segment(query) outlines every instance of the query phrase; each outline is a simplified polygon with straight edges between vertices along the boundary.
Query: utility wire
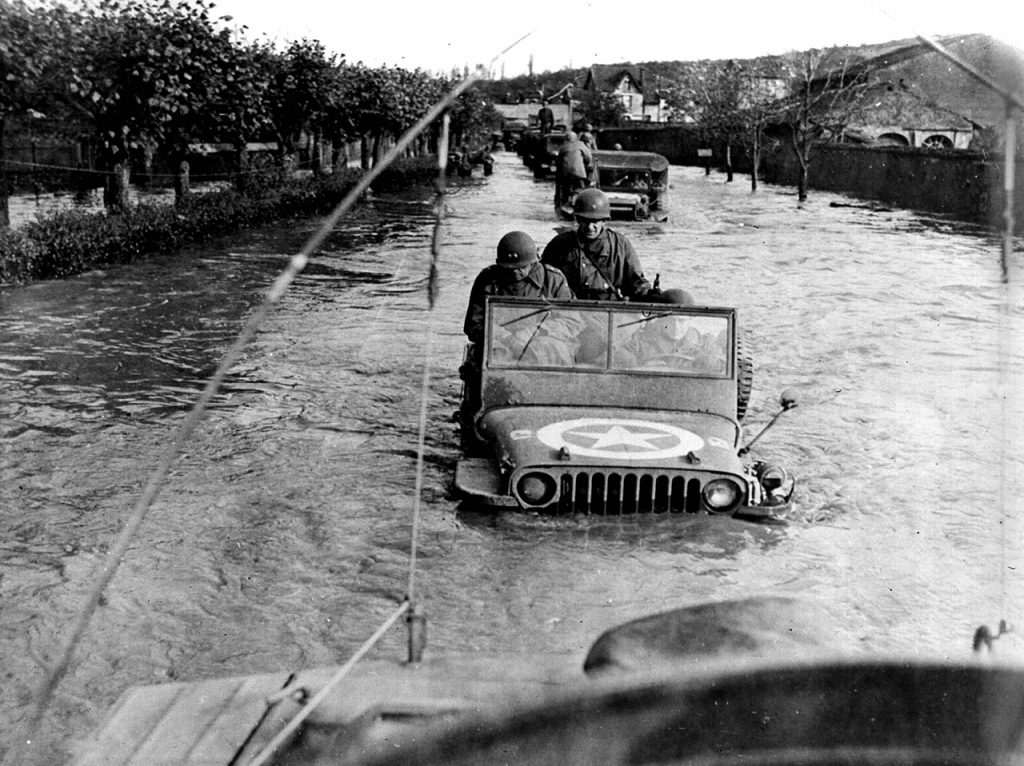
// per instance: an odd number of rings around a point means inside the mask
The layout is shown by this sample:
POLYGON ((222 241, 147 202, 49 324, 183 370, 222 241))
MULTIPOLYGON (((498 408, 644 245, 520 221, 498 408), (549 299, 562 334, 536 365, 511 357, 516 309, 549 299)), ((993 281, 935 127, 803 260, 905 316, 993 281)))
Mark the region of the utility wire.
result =
POLYGON ((269 289, 264 299, 247 321, 238 336, 224 355, 189 414, 169 442, 123 529, 104 560, 98 567, 87 599, 69 632, 56 661, 47 673, 37 692, 22 736, 16 738, 3 763, 18 766, 24 763, 55 690, 67 671, 75 651, 108 585, 121 563, 135 534, 156 498, 170 468, 186 442, 200 422, 205 410, 227 375, 272 309, 339 221, 385 169, 471 85, 479 78, 474 73, 460 82, 401 137, 380 162, 370 169, 327 217, 298 253, 292 256, 288 264, 269 289))

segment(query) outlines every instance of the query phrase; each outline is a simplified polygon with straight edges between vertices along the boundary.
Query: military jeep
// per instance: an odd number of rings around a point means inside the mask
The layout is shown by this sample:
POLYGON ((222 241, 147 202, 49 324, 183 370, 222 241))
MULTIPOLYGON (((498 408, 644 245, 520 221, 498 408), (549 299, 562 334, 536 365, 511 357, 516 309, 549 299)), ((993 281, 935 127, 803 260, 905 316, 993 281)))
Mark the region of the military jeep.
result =
POLYGON ((795 481, 783 468, 744 457, 741 424, 750 394, 751 369, 738 349, 735 309, 646 303, 567 301, 490 297, 486 307, 484 341, 468 347, 463 368, 463 399, 459 416, 464 457, 456 467, 455 488, 469 502, 495 509, 512 508, 551 513, 702 513, 767 517, 789 508, 795 481))

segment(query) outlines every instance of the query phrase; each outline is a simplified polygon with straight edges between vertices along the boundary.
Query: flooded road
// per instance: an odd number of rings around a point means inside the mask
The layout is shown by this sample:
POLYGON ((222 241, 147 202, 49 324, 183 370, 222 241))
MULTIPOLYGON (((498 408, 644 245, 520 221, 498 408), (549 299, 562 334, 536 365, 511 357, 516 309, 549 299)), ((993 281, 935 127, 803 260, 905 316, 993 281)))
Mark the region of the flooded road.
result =
MULTIPOLYGON (((429 312, 426 300, 432 209, 425 196, 383 197, 358 207, 330 238, 266 322, 172 472, 98 610, 46 720, 43 762, 61 762, 128 686, 335 663, 348 658, 393 609, 406 587, 423 365, 429 362, 428 421, 417 587, 430 623, 428 651, 520 651, 556 653, 578 662, 601 631, 630 618, 703 601, 767 594, 815 597, 833 606, 836 634, 871 651, 967 657, 975 627, 1004 619, 1024 625, 1022 486, 1022 314, 1017 285, 1000 284, 998 239, 978 230, 905 212, 874 209, 818 191, 799 209, 791 189, 730 184, 692 168, 672 167, 668 223, 623 224, 651 277, 689 290, 704 304, 735 306, 756 362, 747 428, 753 433, 772 416, 781 390, 797 389, 802 403, 757 444, 753 454, 781 462, 799 477, 797 504, 785 526, 769 527, 716 518, 495 516, 460 507, 448 490, 458 452, 452 414, 459 403, 462 318, 471 282, 506 231, 523 228, 543 244, 556 233, 550 182, 536 182, 514 155, 501 154, 494 176, 454 185, 447 197, 439 303, 429 312)), ((262 292, 318 225, 311 221, 241 235, 194 252, 0 292, 0 722, 11 733, 82 604, 96 567, 130 513, 166 444, 262 292)), ((405 635, 396 628, 374 655, 403 658, 405 635)))

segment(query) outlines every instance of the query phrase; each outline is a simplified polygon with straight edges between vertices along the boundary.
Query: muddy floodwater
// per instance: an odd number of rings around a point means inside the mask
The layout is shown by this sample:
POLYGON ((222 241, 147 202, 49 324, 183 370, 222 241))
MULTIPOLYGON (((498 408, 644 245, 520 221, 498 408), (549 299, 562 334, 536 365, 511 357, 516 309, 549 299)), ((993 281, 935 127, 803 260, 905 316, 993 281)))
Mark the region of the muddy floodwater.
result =
MULTIPOLYGON (((998 237, 960 224, 817 192, 800 208, 790 188, 765 187, 752 195, 745 177, 728 184, 695 168, 672 167, 667 223, 623 223, 650 277, 691 291, 702 304, 734 306, 756 364, 747 438, 774 414, 781 390, 796 390, 802 402, 756 445, 752 454, 780 462, 798 476, 797 502, 784 525, 762 526, 728 519, 651 516, 549 518, 517 513, 494 515, 461 506, 449 489, 459 446, 451 416, 458 404, 463 314, 472 278, 493 259, 495 243, 507 230, 524 229, 543 244, 556 233, 551 181, 536 181, 514 154, 500 153, 494 176, 453 182, 447 197, 437 306, 426 309, 432 210, 427 190, 363 203, 334 232, 262 327, 173 469, 97 611, 47 714, 42 740, 32 746, 42 763, 64 762, 125 688, 135 685, 337 663, 348 658, 393 610, 406 589, 424 363, 430 365, 417 589, 429 621, 429 652, 506 651, 559 654, 576 663, 602 630, 640 615, 710 600, 769 594, 819 598, 836 614, 835 634, 871 652, 966 658, 977 626, 1024 619, 1021 396, 1024 368, 1018 279, 1001 283, 998 237)), ((189 253, 0 292, 0 728, 9 739, 87 595, 87 590, 165 447, 227 347, 272 280, 318 225, 312 220, 245 233, 189 253)), ((405 632, 395 628, 372 656, 404 658, 405 632)))

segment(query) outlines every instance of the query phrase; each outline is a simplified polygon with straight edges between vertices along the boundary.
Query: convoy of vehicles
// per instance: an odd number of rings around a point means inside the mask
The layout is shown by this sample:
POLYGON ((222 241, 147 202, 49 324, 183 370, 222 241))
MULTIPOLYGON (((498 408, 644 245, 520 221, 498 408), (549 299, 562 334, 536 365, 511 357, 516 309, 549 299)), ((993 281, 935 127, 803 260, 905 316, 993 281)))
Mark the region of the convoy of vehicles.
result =
MULTIPOLYGON (((738 348, 735 309, 658 304, 587 301, 560 302, 494 297, 487 300, 483 348, 470 345, 462 370, 465 382, 460 418, 464 458, 456 465, 455 488, 470 502, 493 509, 512 508, 551 513, 703 513, 766 517, 789 507, 795 480, 782 467, 744 459, 741 423, 750 396, 751 372, 738 348)), ((785 396, 784 410, 795 406, 795 398, 785 396)))

